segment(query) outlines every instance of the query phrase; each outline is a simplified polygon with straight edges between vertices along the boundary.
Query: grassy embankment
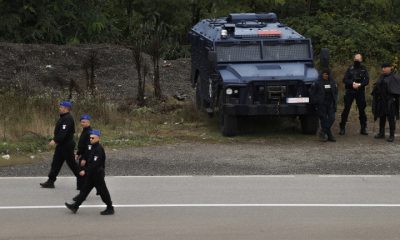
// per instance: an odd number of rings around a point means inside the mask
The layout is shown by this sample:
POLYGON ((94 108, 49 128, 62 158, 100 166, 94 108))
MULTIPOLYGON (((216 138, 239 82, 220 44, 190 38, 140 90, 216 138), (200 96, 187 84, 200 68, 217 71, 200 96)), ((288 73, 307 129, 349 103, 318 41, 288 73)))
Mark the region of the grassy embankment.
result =
MULTIPOLYGON (((110 103, 100 98, 75 99, 73 111, 75 119, 79 119, 79 114, 88 113, 95 117, 92 124, 94 128, 102 130, 103 136, 102 143, 109 148, 116 148, 130 146, 147 146, 183 142, 205 142, 212 143, 257 142, 266 143, 270 141, 294 141, 300 139, 314 138, 311 136, 305 136, 301 134, 298 123, 289 119, 268 119, 268 124, 265 124, 265 120, 250 120, 250 124, 246 124, 240 129, 241 135, 234 138, 226 138, 221 136, 216 118, 211 119, 204 113, 198 112, 191 101, 179 102, 174 99, 170 99, 163 104, 151 104, 147 107, 120 111, 117 103, 110 103)), ((12 157, 8 160, 0 158, 0 166, 5 165, 31 162, 36 160, 30 157, 44 152, 51 151, 47 144, 52 135, 54 125, 58 117, 57 108, 58 99, 46 94, 35 96, 26 96, 21 93, 9 91, 0 94, 0 155, 8 154, 12 157)), ((339 105, 342 103, 343 88, 341 80, 347 65, 334 67, 333 74, 340 87, 339 105)), ((379 68, 369 68, 372 82, 374 82, 379 73, 379 68)), ((372 87, 372 83, 366 90, 368 100, 372 87)), ((79 124, 76 120, 77 133, 81 132, 79 124)))

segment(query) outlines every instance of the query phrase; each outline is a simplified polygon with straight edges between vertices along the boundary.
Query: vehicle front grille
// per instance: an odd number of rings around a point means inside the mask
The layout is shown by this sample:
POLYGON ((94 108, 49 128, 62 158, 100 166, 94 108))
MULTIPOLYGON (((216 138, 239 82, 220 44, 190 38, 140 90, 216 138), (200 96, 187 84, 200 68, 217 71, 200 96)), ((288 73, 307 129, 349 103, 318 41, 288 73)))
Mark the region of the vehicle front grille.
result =
POLYGON ((261 82, 255 82, 251 85, 251 89, 249 93, 250 98, 252 104, 268 104, 285 103, 287 97, 293 97, 301 95, 303 91, 303 86, 296 83, 292 84, 277 83, 261 82))

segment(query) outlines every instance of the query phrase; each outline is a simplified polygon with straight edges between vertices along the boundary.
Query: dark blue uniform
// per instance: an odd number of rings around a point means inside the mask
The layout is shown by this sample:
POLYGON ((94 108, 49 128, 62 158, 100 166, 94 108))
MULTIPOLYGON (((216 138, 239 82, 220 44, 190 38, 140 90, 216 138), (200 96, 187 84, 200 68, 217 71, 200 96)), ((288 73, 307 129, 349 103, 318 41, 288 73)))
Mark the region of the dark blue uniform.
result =
POLYGON ((76 199, 74 206, 77 209, 87 197, 93 188, 96 187, 100 194, 102 200, 107 206, 107 208, 112 208, 112 203, 110 195, 105 182, 105 171, 104 169, 106 157, 105 152, 101 144, 97 142, 91 146, 91 150, 88 154, 87 162, 84 168, 85 174, 85 183, 82 189, 76 199))
POLYGON ((78 176, 78 167, 75 161, 74 155, 75 141, 74 142, 75 124, 74 119, 70 113, 63 113, 65 114, 60 114, 60 118, 57 122, 54 131, 54 136, 53 140, 56 142, 56 146, 50 171, 48 177, 51 182, 55 182, 58 175, 64 162, 66 162, 69 167, 75 176, 78 176))
MULTIPOLYGON (((83 129, 78 142, 78 150, 76 154, 79 156, 79 167, 81 170, 81 164, 82 160, 86 160, 87 159, 87 155, 91 146, 89 146, 90 144, 90 131, 93 129, 89 126, 84 128, 83 129)), ((77 185, 78 190, 80 190, 82 187, 84 183, 84 177, 80 176, 78 176, 78 180, 77 185)))
POLYGON ((372 93, 373 99, 373 112, 375 119, 379 118, 379 132, 376 136, 376 138, 384 138, 385 134, 385 130, 386 118, 389 122, 390 136, 388 141, 393 141, 394 139, 395 129, 396 117, 399 118, 399 98, 398 94, 394 94, 390 86, 390 82, 396 81, 394 73, 389 74, 382 74, 377 81, 375 85, 372 93))
POLYGON ((344 97, 344 108, 341 117, 340 127, 344 134, 345 127, 352 104, 355 98, 359 114, 359 119, 362 133, 366 135, 367 119, 365 111, 366 106, 365 93, 365 88, 369 83, 369 77, 368 72, 365 66, 360 64, 359 66, 351 65, 347 70, 344 77, 343 82, 345 86, 346 91, 344 97), (362 85, 357 89, 353 89, 353 82, 359 83, 362 85))
POLYGON ((331 78, 327 80, 322 79, 321 75, 320 78, 312 85, 310 93, 311 98, 311 102, 315 105, 319 118, 320 118, 321 130, 322 133, 327 135, 329 140, 333 140, 333 136, 331 131, 331 127, 335 120, 335 116, 337 100, 338 92, 337 85, 335 81, 331 78))

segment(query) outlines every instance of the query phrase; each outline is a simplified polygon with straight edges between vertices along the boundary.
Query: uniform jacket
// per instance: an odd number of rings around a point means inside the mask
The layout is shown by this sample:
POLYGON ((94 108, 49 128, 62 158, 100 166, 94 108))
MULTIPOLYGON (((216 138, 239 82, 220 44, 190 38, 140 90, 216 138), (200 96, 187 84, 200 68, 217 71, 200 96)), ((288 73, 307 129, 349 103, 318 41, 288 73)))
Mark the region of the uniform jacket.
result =
POLYGON ((369 75, 367 70, 365 66, 361 64, 359 68, 355 68, 354 65, 350 65, 346 72, 344 76, 343 83, 345 84, 345 88, 349 90, 353 90, 353 82, 361 83, 361 85, 358 91, 363 91, 365 90, 365 86, 369 84, 369 75))
POLYGON ((54 137, 53 139, 59 146, 71 143, 74 143, 74 139, 73 139, 75 131, 75 123, 73 118, 71 114, 69 113, 63 113, 65 114, 60 114, 60 117, 56 124, 54 131, 54 137))
POLYGON ((334 99, 334 107, 336 112, 337 99, 338 97, 338 90, 336 82, 330 77, 329 80, 323 80, 321 76, 320 76, 318 80, 312 84, 311 88, 310 89, 310 93, 311 103, 315 105, 317 107, 325 103, 325 85, 329 85, 331 89, 332 98, 334 99))
POLYGON ((89 151, 87 156, 88 156, 86 165, 85 165, 84 169, 87 175, 93 175, 99 173, 104 173, 104 169, 106 158, 105 152, 101 144, 97 142, 96 144, 91 145, 91 150, 89 151))
POLYGON ((88 145, 90 145, 90 131, 92 130, 91 126, 90 126, 83 128, 83 129, 78 142, 78 148, 77 155, 81 155, 81 159, 86 159, 86 154, 88 150, 88 145))
POLYGON ((387 75, 381 74, 381 75, 375 84, 373 90, 371 94, 373 98, 372 103, 372 111, 374 115, 374 120, 385 115, 394 114, 399 120, 399 95, 392 92, 395 92, 391 88, 391 82, 396 81, 396 76, 392 73, 387 75))

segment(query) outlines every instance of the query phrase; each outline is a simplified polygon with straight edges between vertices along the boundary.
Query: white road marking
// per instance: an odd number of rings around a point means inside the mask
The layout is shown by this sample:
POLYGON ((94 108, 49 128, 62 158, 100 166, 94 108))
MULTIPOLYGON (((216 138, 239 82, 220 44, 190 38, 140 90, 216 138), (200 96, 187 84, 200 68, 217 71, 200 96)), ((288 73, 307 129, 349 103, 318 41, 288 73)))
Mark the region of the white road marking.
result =
POLYGON ((389 178, 393 176, 391 175, 318 175, 318 177, 325 178, 389 178))
MULTIPOLYGON (((189 175, 185 175, 167 176, 163 176, 159 175, 161 176, 106 176, 106 178, 191 178, 196 176, 189 175)), ((0 177, 0 181, 2 179, 42 179, 47 179, 47 176, 28 176, 26 177, 0 177)), ((73 176, 60 176, 62 177, 57 177, 57 179, 75 179, 75 177, 73 176)), ((196 177, 198 177, 197 175, 196 177)), ((199 177, 201 177, 200 175, 199 177)))
MULTIPOLYGON (((396 207, 400 207, 400 204, 125 204, 123 205, 114 205, 115 208, 169 208, 192 207, 240 207, 238 208, 245 207, 298 207, 302 208, 307 207, 307 208, 314 207, 327 207, 340 208, 345 207, 368 208, 381 208, 396 207)), ((67 208, 63 205, 52 205, 48 206, 0 206, 0 210, 16 210, 39 209, 60 209, 67 208)), ((83 205, 79 208, 104 208, 106 205, 83 205)))
MULTIPOLYGON (((293 175, 213 175, 209 177, 218 178, 293 178, 297 176, 293 175)), ((299 176, 301 176, 300 174, 299 176)), ((303 176, 305 176, 304 174, 303 176)))
MULTIPOLYGON (((178 175, 164 176, 160 175, 158 176, 107 176, 105 177, 114 178, 190 178, 195 177, 192 175, 178 175)), ((202 177, 200 176, 195 176, 197 177, 202 177)))
MULTIPOLYGON (((5 180, 22 179, 47 179, 47 176, 37 177, 39 176, 31 176, 27 177, 0 177, 0 180, 5 179, 5 180)), ((77 177, 68 176, 64 176, 66 177, 57 177, 57 179, 70 179, 75 178, 77 177)))
MULTIPOLYGON (((286 178, 307 177, 333 178, 390 178, 394 175, 178 175, 166 176, 160 175, 158 176, 106 176, 106 178, 188 178, 201 177, 224 178, 286 178)), ((25 177, 0 177, 0 181, 2 179, 46 179, 48 176, 29 176, 25 177)), ((70 176, 62 176, 56 178, 60 179, 73 179, 76 177, 70 176)))

